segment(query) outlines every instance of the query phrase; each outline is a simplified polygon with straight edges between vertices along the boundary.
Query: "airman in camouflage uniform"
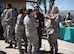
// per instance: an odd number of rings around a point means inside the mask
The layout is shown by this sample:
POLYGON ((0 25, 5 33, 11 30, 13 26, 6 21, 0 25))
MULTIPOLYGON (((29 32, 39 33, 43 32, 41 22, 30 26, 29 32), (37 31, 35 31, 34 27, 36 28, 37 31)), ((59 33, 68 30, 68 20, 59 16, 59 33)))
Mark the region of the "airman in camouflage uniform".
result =
POLYGON ((58 13, 58 8, 57 7, 53 7, 52 10, 51 15, 47 18, 49 18, 47 22, 46 28, 48 37, 48 40, 50 44, 51 54, 54 52, 53 49, 55 49, 55 53, 56 54, 57 54, 58 49, 58 45, 57 41, 59 34, 59 29, 60 31, 59 24, 61 20, 60 15, 58 13))
POLYGON ((28 42, 28 49, 27 47, 28 51, 28 54, 37 54, 38 48, 38 40, 39 42, 37 30, 38 24, 36 20, 33 16, 34 14, 33 15, 33 10, 32 9, 28 9, 28 15, 25 16, 24 20, 25 30, 28 42), (31 48, 32 45, 32 50, 31 48))
POLYGON ((15 19, 12 7, 11 8, 11 4, 8 4, 7 7, 8 7, 8 11, 6 13, 4 20, 7 24, 7 29, 6 27, 7 31, 7 38, 10 42, 10 45, 7 47, 5 48, 13 48, 12 43, 13 40, 14 42, 14 38, 15 39, 13 34, 15 30, 15 19))
POLYGON ((25 13, 24 15, 23 11, 27 11, 22 8, 20 8, 20 13, 17 17, 17 22, 15 28, 15 34, 16 38, 19 51, 20 54, 23 54, 21 47, 22 49, 22 39, 24 40, 25 46, 24 44, 25 50, 26 53, 27 51, 27 39, 25 33, 25 28, 23 22, 24 17, 25 13))

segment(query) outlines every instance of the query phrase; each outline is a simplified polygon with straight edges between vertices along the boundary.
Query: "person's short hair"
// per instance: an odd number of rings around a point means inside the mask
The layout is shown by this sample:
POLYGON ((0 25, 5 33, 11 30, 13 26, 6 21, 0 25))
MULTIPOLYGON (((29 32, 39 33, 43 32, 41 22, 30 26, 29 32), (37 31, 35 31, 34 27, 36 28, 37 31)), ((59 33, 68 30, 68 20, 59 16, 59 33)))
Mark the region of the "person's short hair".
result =
POLYGON ((12 5, 10 4, 8 4, 8 7, 12 8, 12 5))
POLYGON ((26 14, 29 14, 34 11, 32 9, 28 9, 27 11, 28 13, 26 14))
POLYGON ((35 8, 39 8, 39 6, 35 6, 35 8))
POLYGON ((23 8, 22 6, 19 10, 19 14, 23 14, 23 8))
POLYGON ((25 6, 23 9, 26 10, 25 6))
POLYGON ((70 14, 70 12, 67 13, 70 14))
POLYGON ((39 11, 39 6, 35 6, 34 8, 34 12, 35 10, 39 11))
POLYGON ((51 13, 53 13, 53 9, 54 10, 58 11, 56 13, 60 12, 59 11, 57 6, 53 6, 55 7, 52 7, 51 13))

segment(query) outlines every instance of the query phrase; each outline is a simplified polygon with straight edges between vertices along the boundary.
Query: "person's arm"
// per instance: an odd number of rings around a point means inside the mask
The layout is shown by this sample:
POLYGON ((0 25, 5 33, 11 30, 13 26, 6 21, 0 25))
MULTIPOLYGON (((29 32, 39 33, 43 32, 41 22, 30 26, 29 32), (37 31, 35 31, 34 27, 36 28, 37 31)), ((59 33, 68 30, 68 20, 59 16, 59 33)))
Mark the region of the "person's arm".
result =
POLYGON ((44 26, 44 15, 43 14, 39 12, 37 15, 37 19, 35 19, 39 21, 39 25, 42 29, 44 26))
POLYGON ((7 10, 6 14, 4 12, 3 14, 4 17, 3 22, 7 22, 8 21, 7 17, 8 19, 9 13, 7 10), (5 14, 5 17, 4 15, 5 14))
POLYGON ((41 29, 43 33, 45 31, 44 26, 44 16, 41 12, 41 18, 40 16, 41 20, 40 18, 41 22, 40 20, 41 24, 41 29))
POLYGON ((56 22, 61 22, 61 17, 58 13, 55 17, 56 18, 56 22))
POLYGON ((16 24, 24 23, 21 21, 23 21, 22 16, 22 15, 23 14, 21 14, 17 16, 17 23, 16 24))
POLYGON ((12 19, 10 18, 13 18, 13 11, 12 10, 8 12, 8 20, 7 18, 8 21, 12 19))
POLYGON ((57 17, 57 21, 59 24, 59 28, 62 22, 61 21, 61 17, 58 13, 57 17))
POLYGON ((42 28, 44 28, 44 15, 42 13, 42 18, 41 25, 42 23, 42 28))
POLYGON ((38 27, 39 25, 39 24, 35 18, 32 20, 32 22, 35 27, 38 27))

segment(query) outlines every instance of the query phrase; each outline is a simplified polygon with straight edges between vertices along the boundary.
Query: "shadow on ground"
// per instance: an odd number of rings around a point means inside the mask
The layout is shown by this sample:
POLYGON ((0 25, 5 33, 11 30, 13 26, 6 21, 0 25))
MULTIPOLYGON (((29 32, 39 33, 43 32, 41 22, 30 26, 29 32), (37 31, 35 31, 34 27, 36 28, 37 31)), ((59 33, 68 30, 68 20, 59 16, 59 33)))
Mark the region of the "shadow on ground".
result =
MULTIPOLYGON (((42 50, 43 51, 39 51, 38 54, 50 54, 50 51, 46 51, 42 50)), ((59 54, 64 54, 62 53, 56 53, 59 54)))
MULTIPOLYGON (((50 51, 39 50, 38 53, 39 54, 50 54, 50 51)), ((26 49, 22 49, 23 53, 25 50, 26 49)), ((62 53, 56 53, 59 54, 64 54, 62 53)))
POLYGON ((0 51, 0 54, 8 54, 6 52, 2 51, 0 51))

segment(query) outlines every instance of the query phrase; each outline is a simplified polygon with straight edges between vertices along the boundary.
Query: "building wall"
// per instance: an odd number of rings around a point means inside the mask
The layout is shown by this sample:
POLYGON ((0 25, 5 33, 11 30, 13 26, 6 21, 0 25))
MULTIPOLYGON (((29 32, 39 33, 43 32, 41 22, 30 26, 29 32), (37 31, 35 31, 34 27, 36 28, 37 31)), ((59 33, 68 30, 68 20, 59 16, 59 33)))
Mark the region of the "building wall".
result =
POLYGON ((5 4, 4 8, 7 4, 11 3, 9 4, 12 4, 13 8, 15 8, 19 9, 21 7, 25 7, 25 1, 16 0, 18 1, 14 0, 14 1, 7 0, 3 1, 0 0, 0 3, 4 3, 5 4))
POLYGON ((25 3, 23 2, 6 2, 6 4, 7 4, 11 3, 13 7, 14 8, 20 9, 18 8, 22 7, 25 7, 25 3))

